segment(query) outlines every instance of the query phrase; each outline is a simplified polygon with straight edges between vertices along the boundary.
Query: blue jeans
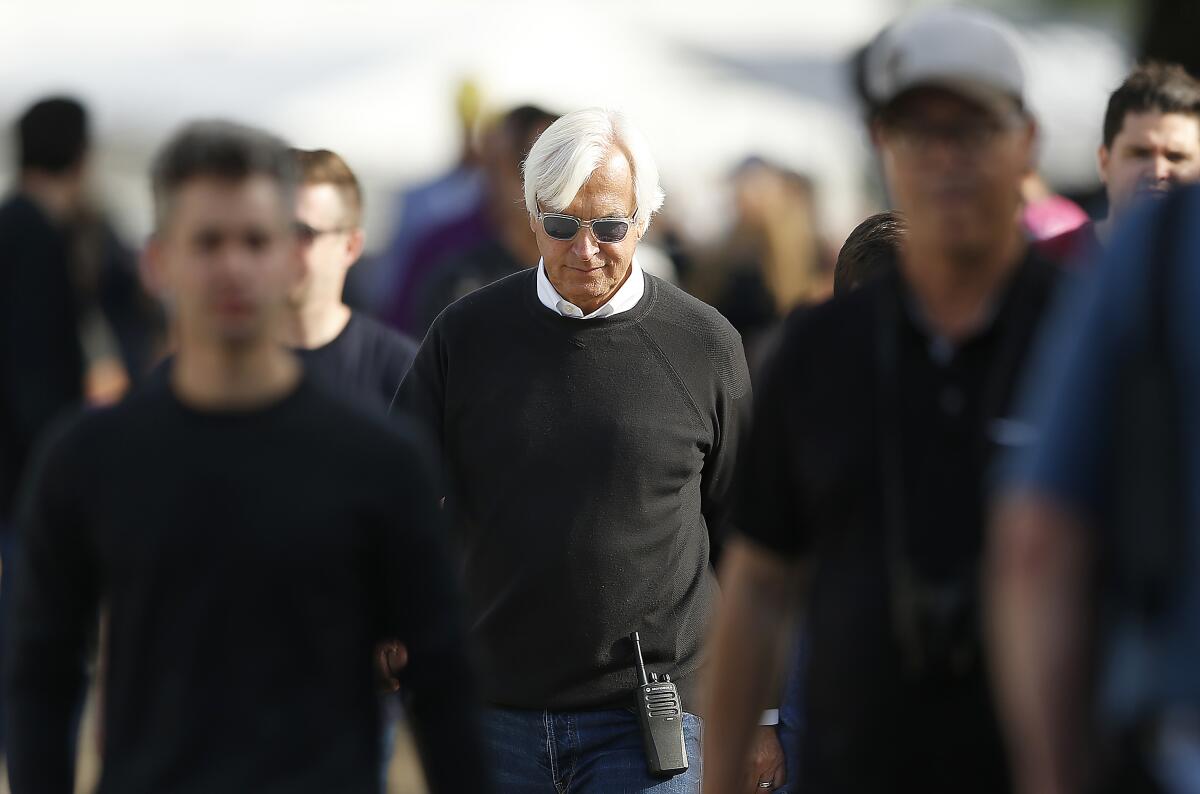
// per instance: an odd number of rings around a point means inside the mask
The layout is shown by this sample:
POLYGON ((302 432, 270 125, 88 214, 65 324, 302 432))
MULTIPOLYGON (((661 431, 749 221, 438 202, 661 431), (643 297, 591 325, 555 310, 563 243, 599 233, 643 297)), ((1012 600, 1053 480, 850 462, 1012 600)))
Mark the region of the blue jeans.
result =
POLYGON ((648 773, 640 728, 636 715, 628 709, 564 712, 488 709, 483 714, 483 732, 491 757, 498 794, 695 794, 700 791, 702 726, 700 718, 691 714, 684 714, 684 734, 689 764, 688 771, 671 778, 655 778, 648 773))

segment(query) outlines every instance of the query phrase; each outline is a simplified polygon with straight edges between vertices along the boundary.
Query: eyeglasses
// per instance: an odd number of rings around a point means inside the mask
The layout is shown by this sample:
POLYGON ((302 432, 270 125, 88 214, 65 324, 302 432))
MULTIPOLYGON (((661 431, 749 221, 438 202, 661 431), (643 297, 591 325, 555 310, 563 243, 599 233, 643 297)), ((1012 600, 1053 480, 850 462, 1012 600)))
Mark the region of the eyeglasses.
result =
POLYGON ((1016 126, 1016 121, 1008 119, 997 120, 982 118, 976 118, 955 123, 937 124, 913 119, 894 120, 889 125, 897 141, 908 149, 915 151, 925 151, 937 142, 947 144, 958 150, 973 153, 983 151, 1002 134, 1016 126))
POLYGON ((350 230, 342 226, 329 229, 317 229, 301 221, 296 221, 293 225, 294 232, 299 242, 304 245, 310 245, 318 238, 324 235, 343 233, 350 230))
POLYGON ((562 241, 572 240, 582 227, 589 227, 599 243, 619 243, 626 237, 637 213, 636 207, 630 217, 624 218, 614 217, 593 219, 589 221, 582 221, 576 217, 560 213, 538 212, 537 216, 544 230, 549 237, 562 241))

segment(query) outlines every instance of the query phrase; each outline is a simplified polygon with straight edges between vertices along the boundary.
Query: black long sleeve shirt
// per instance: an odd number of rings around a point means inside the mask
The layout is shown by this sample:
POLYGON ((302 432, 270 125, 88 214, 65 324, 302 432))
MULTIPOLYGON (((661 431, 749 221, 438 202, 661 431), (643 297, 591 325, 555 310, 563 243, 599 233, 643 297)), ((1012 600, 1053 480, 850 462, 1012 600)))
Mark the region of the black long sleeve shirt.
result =
POLYGON ((628 633, 639 630, 648 669, 678 681, 686 710, 698 710, 694 685, 702 660, 701 649, 717 588, 710 565, 710 537, 727 531, 732 474, 750 399, 749 379, 739 336, 715 310, 648 274, 642 300, 632 309, 603 319, 579 320, 563 317, 541 305, 536 295, 535 268, 478 290, 451 305, 434 322, 401 389, 396 406, 429 424, 440 443, 448 470, 451 514, 464 557, 464 580, 485 699, 500 706, 564 710, 628 705, 635 680, 628 633))
POLYGON ((16 491, 32 449, 43 431, 60 415, 76 407, 82 401, 84 364, 77 320, 76 301, 69 271, 68 236, 30 198, 16 193, 0 205, 0 526, 11 517, 16 491))
POLYGON ((306 379, 289 395, 264 409, 245 412, 197 411, 178 401, 164 377, 116 407, 85 416, 57 438, 39 466, 23 515, 5 659, 8 704, 9 769, 13 793, 72 791, 71 716, 80 694, 85 635, 100 603, 109 611, 109 656, 104 691, 104 759, 99 792, 375 792, 379 790, 379 726, 373 648, 383 638, 400 638, 412 651, 405 682, 433 790, 473 790, 483 782, 469 678, 464 667, 454 591, 427 463, 408 434, 362 415, 306 379))

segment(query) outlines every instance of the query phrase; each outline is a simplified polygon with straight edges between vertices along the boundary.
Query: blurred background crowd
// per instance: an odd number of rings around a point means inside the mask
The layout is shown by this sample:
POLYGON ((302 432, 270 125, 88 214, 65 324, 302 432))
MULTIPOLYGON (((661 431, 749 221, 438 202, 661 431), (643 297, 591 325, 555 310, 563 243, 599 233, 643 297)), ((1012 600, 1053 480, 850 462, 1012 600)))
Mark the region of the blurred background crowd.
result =
MULTIPOLYGON (((334 149, 348 161, 365 187, 366 254, 350 275, 346 301, 419 338, 442 306, 468 290, 537 261, 520 198, 519 160, 539 131, 560 112, 588 105, 618 106, 639 121, 657 152, 668 199, 640 253, 646 267, 718 307, 743 334, 752 359, 758 335, 792 307, 828 296, 836 250, 856 223, 886 205, 854 90, 849 57, 888 19, 923 4, 909 0, 865 0, 823 5, 764 0, 743 6, 700 8, 684 3, 615 3, 602 14, 583 4, 449 2, 414 7, 365 0, 349 4, 309 4, 300 14, 273 2, 216 2, 170 9, 130 1, 99 6, 62 2, 13 5, 6 10, 0 61, 0 116, 13 119, 40 96, 67 93, 88 107, 91 142, 78 218, 76 281, 92 398, 105 402, 148 370, 161 347, 161 325, 136 280, 137 248, 148 232, 151 214, 144 178, 150 154, 172 129, 188 117, 233 117, 282 134, 298 146, 334 149), (604 53, 591 73, 554 67, 574 60, 578 46, 598 46, 604 53)), ((1017 23, 1025 37, 1030 103, 1041 127, 1040 178, 1030 182, 1031 206, 1061 194, 1095 218, 1106 211, 1094 162, 1105 101, 1139 55, 1185 62, 1196 52, 1176 36, 1196 10, 1187 2, 1132 3, 1113 0, 983 2, 1017 23)), ((1031 235, 1052 236, 1083 216, 1057 202, 1029 217, 1031 235)), ((1 166, 11 184, 17 162, 10 157, 1 166)), ((15 124, 3 129, 13 147, 15 124)))

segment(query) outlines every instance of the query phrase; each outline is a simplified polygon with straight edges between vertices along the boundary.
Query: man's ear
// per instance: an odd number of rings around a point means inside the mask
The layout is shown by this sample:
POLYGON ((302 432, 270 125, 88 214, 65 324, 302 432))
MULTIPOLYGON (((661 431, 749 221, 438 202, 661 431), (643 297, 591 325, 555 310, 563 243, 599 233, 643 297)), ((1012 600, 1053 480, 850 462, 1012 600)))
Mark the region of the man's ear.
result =
POLYGON ((532 213, 528 213, 529 223, 529 227, 532 233, 536 236, 537 232, 537 223, 536 216, 532 213))
POLYGON ((145 292, 158 300, 165 300, 170 287, 163 254, 163 243, 158 233, 153 233, 147 240, 139 255, 138 262, 138 272, 145 292))
POLYGON ((1097 153, 1097 172, 1103 184, 1108 185, 1108 172, 1111 155, 1109 148, 1102 143, 1098 148, 1097 153))
POLYGON ((365 231, 360 227, 356 227, 348 236, 346 247, 346 255, 348 263, 347 267, 353 266, 361 258, 365 245, 365 231))
POLYGON ((1027 120, 1024 135, 1027 153, 1026 158, 1026 174, 1033 174, 1038 172, 1038 164, 1041 146, 1040 128, 1033 117, 1029 116, 1027 120))
POLYGON ((881 148, 884 137, 884 125, 877 114, 870 121, 868 126, 871 143, 877 148, 881 148))

